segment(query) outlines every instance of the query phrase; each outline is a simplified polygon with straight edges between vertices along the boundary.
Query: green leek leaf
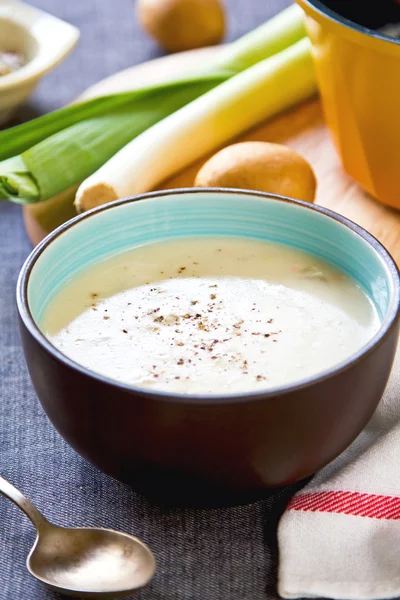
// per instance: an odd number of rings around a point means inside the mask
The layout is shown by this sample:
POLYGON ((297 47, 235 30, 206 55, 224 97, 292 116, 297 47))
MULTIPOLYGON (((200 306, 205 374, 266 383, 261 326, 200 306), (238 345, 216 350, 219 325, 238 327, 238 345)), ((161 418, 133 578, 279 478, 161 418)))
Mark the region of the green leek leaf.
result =
POLYGON ((14 198, 17 202, 21 198, 25 203, 36 202, 39 197, 39 189, 21 157, 18 156, 2 162, 2 173, 0 176, 0 199, 14 198))
POLYGON ((160 91, 165 94, 169 92, 173 93, 188 85, 204 83, 206 89, 212 85, 217 85, 229 77, 228 73, 221 70, 210 75, 204 74, 195 78, 189 78, 127 92, 95 98, 84 102, 71 105, 52 112, 27 122, 2 131, 0 131, 0 160, 4 160, 19 154, 54 134, 86 119, 102 116, 119 109, 130 106, 135 102, 144 101, 153 94, 157 95, 160 91))

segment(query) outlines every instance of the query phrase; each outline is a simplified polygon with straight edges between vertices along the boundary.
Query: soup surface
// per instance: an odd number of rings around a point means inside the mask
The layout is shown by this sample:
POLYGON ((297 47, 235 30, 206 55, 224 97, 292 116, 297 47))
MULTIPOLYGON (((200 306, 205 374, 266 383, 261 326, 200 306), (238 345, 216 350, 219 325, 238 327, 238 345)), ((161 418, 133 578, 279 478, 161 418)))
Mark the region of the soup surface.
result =
POLYGON ((241 238, 195 238, 147 245, 115 256, 93 267, 74 279, 52 300, 41 325, 42 331, 57 348, 76 362, 107 377, 135 386, 186 394, 221 394, 254 391, 298 381, 334 366, 359 350, 378 330, 380 321, 372 302, 356 282, 337 269, 311 255, 284 246, 241 238))

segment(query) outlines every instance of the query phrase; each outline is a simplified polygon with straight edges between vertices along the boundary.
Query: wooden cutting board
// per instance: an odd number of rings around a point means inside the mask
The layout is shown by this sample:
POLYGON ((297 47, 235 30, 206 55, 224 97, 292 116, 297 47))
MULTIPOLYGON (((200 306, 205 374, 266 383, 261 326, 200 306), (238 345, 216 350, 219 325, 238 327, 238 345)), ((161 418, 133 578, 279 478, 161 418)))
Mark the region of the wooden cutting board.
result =
MULTIPOLYGON (((320 101, 315 99, 301 105, 271 121, 264 123, 239 138, 241 140, 260 140, 286 144, 301 153, 312 165, 317 175, 318 183, 317 203, 333 210, 351 219, 369 231, 384 244, 400 265, 400 214, 380 204, 366 193, 343 171, 324 122, 320 101)), ((168 56, 141 64, 116 74, 100 82, 86 91, 81 98, 87 98, 130 89, 158 82, 202 65, 217 52, 220 48, 207 48, 168 56)), ((33 243, 37 244, 48 232, 66 218, 73 216, 70 196, 63 204, 62 198, 51 202, 54 206, 54 211, 49 211, 50 203, 30 207, 24 207, 24 217, 27 231, 33 243)), ((196 173, 207 157, 165 182, 159 189, 166 189, 192 186, 196 173)))

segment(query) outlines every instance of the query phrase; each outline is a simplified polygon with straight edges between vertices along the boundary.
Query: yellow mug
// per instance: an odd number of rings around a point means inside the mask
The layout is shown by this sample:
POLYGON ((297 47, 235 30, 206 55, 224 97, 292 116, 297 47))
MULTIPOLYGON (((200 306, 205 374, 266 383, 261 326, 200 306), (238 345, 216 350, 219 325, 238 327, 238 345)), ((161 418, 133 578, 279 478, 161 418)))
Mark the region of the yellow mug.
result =
POLYGON ((400 210, 400 41, 358 25, 341 17, 318 0, 296 0, 306 13, 306 26, 313 45, 313 52, 326 119, 346 171, 371 194, 380 201, 400 210))

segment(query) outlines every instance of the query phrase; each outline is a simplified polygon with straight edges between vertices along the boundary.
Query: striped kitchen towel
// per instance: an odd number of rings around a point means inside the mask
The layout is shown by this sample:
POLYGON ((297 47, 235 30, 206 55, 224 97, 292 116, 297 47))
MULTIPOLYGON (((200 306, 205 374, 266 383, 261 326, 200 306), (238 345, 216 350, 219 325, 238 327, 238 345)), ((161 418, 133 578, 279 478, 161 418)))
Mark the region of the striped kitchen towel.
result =
POLYGON ((400 597, 400 352, 399 348, 389 383, 379 407, 369 424, 352 445, 334 461, 317 474, 309 484, 293 497, 280 522, 278 530, 279 554, 279 573, 278 592, 282 598, 326 598, 350 600, 368 600, 400 597))

